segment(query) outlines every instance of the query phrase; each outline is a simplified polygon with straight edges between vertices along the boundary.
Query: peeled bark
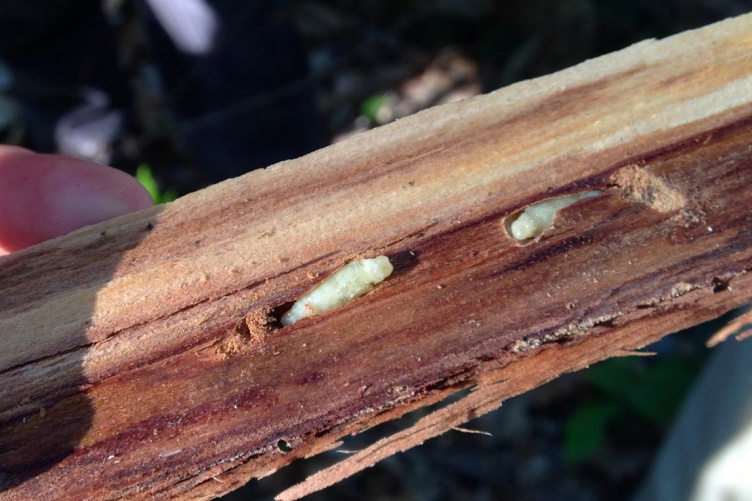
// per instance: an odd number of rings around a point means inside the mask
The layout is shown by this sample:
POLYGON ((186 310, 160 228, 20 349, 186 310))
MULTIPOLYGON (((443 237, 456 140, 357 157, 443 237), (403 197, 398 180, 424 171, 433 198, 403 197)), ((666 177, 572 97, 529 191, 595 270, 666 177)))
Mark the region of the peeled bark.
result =
POLYGON ((667 334, 717 316, 752 299, 752 145, 752 16, 744 16, 657 42, 650 40, 549 76, 517 84, 478 98, 434 108, 302 157, 210 187, 169 204, 99 224, 0 259, 0 465, 1 499, 206 499, 230 491, 251 478, 267 475, 294 460, 336 446, 338 439, 470 387, 478 391, 282 495, 294 499, 492 409, 504 399, 607 357, 625 355, 667 334), (350 259, 388 255, 396 271, 369 294, 337 309, 282 327, 278 319, 291 302, 350 259), (508 225, 523 208, 542 200, 589 190, 601 192, 559 211, 552 225, 537 240, 518 242, 509 236, 508 225))

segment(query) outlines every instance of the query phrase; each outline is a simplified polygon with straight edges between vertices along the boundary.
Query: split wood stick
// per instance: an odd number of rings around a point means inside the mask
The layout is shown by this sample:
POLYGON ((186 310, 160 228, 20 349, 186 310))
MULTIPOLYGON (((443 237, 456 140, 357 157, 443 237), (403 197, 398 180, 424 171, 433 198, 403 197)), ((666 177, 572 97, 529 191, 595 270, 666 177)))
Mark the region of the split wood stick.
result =
POLYGON ((717 316, 752 299, 752 16, 744 16, 659 41, 647 41, 546 77, 516 84, 488 95, 431 109, 294 160, 227 181, 168 204, 103 223, 0 259, 0 499, 208 499, 275 471, 293 460, 334 447, 340 438, 439 400, 463 388, 478 388, 463 400, 282 495, 292 500, 498 406, 501 400, 602 359, 627 354, 667 334, 717 316), (349 260, 387 255, 395 271, 370 293, 342 307, 281 327, 280 317, 293 301, 349 260), (544 199, 596 190, 598 194, 561 209, 542 235, 522 243, 510 237, 508 227, 521 210, 544 199))

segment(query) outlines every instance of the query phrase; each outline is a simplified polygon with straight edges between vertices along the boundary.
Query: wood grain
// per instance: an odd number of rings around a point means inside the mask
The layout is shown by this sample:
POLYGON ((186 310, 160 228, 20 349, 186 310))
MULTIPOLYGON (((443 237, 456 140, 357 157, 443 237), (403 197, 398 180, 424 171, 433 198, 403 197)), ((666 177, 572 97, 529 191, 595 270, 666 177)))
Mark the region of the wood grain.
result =
MULTIPOLYGON (((0 259, 0 499, 209 499, 304 456, 335 446, 337 439, 474 386, 480 389, 428 424, 388 441, 387 453, 405 448, 498 406, 501 400, 604 358, 622 355, 676 330, 719 315, 752 299, 752 194, 752 17, 744 16, 660 41, 648 41, 543 78, 520 83, 478 98, 434 108, 302 157, 219 184, 162 206, 109 221, 0 259), (368 295, 340 309, 281 328, 276 322, 285 306, 351 258, 389 255, 396 272, 368 295), (602 193, 561 211, 552 227, 539 240, 521 245, 505 232, 511 216, 528 205, 549 197, 596 189, 602 193)), ((382 458, 370 450, 284 497, 292 499, 382 458)))

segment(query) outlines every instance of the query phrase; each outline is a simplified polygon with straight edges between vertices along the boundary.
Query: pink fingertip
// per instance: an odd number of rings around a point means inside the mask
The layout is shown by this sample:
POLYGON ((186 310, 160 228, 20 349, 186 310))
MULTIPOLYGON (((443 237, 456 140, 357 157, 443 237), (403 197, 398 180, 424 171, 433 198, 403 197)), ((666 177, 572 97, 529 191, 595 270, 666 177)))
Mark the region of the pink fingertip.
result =
POLYGON ((116 169, 70 157, 36 154, 21 148, 0 146, 0 253, 12 252, 49 239, 64 235, 77 229, 151 206, 153 202, 150 195, 134 177, 116 169))

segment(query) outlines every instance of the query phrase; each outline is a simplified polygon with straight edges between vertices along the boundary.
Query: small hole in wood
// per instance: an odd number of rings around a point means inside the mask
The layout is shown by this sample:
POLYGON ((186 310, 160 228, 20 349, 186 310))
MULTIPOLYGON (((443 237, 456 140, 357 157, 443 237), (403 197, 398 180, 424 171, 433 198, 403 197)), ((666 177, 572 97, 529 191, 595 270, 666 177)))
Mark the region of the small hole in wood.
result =
POLYGON ((277 447, 279 451, 284 453, 288 453, 292 451, 292 447, 290 445, 286 440, 282 439, 280 439, 277 443, 277 447))
POLYGON ((271 321, 269 325, 274 331, 283 327, 281 320, 282 316, 286 313, 291 309, 295 302, 296 301, 290 301, 273 308, 269 314, 271 321))
POLYGON ((714 277, 711 283, 711 291, 714 293, 722 292, 728 290, 729 286, 728 281, 723 280, 718 277, 714 277))
POLYGON ((392 264, 394 269, 391 276, 396 276, 407 272, 419 264, 419 252, 411 250, 403 250, 389 256, 389 259, 392 264))

